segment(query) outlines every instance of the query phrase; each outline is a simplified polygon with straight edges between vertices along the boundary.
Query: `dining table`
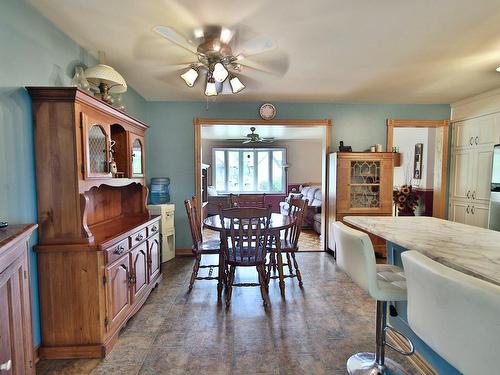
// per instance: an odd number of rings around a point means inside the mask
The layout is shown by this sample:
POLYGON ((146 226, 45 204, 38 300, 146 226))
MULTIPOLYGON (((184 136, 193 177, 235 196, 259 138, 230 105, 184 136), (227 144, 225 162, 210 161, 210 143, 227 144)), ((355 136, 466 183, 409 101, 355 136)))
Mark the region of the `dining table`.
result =
MULTIPOLYGON (((275 239, 279 239, 281 231, 285 230, 291 227, 295 224, 296 220, 293 215, 285 215, 277 213, 272 213, 269 225, 269 229, 275 239)), ((230 230, 230 220, 226 218, 223 224, 219 214, 206 217, 203 221, 204 228, 219 232, 221 239, 221 245, 222 241, 223 230, 230 230)), ((285 292, 285 287, 283 266, 283 262, 280 250, 280 241, 276 241, 276 251, 278 267, 277 266, 280 291, 284 297, 285 292)), ((221 251, 219 255, 219 270, 225 270, 224 257, 224 251, 221 251)), ((219 277, 218 288, 222 286, 222 281, 219 277)))

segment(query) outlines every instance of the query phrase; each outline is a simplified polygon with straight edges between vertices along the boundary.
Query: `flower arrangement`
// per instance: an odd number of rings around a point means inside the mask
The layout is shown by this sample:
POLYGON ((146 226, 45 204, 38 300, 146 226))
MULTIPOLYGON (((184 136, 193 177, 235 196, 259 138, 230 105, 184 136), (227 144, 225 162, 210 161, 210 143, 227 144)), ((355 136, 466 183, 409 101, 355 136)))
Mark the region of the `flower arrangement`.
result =
POLYGON ((418 196, 412 192, 412 186, 408 184, 400 186, 399 190, 395 190, 393 193, 393 200, 396 205, 398 212, 400 216, 414 216, 414 211, 418 203, 418 196))

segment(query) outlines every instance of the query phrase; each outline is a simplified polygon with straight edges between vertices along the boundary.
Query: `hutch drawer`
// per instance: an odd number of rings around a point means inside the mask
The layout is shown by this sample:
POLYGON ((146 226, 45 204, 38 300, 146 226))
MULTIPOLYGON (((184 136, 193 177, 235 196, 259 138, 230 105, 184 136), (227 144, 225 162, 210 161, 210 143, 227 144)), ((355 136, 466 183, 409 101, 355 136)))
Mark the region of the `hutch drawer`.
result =
POLYGON ((131 248, 135 246, 140 243, 147 238, 147 228, 144 228, 139 231, 133 234, 129 237, 130 242, 130 246, 131 248))
POLYGON ((116 244, 105 250, 106 258, 106 263, 108 264, 113 262, 118 259, 129 250, 129 241, 130 240, 126 239, 116 244))
POLYGON ((156 222, 148 226, 148 230, 147 232, 148 236, 151 236, 159 232, 159 222, 156 222))

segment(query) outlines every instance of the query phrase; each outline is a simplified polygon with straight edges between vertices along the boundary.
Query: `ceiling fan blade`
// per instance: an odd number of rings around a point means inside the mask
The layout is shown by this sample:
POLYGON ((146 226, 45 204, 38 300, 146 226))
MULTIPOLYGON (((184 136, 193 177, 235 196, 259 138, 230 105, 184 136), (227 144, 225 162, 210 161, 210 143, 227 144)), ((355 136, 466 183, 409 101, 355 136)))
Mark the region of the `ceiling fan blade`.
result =
POLYGON ((264 35, 260 35, 244 42, 236 49, 237 53, 237 56, 241 56, 241 58, 246 58, 252 56, 270 51, 276 49, 277 47, 273 40, 269 37, 264 35))
POLYGON ((289 66, 289 59, 287 54, 279 50, 274 50, 274 51, 264 54, 252 57, 253 58, 245 58, 236 62, 242 66, 242 67, 268 74, 280 77, 284 76, 288 70, 289 66))
POLYGON ((226 141, 230 141, 239 142, 246 141, 249 139, 245 138, 241 138, 237 139, 225 139, 226 141))
POLYGON ((250 140, 246 140, 242 142, 242 144, 246 144, 253 143, 253 141, 249 139, 250 140))
POLYGON ((158 25, 153 28, 153 31, 172 42, 180 47, 185 49, 193 53, 193 54, 197 54, 197 47, 190 43, 186 38, 181 35, 171 27, 158 25))

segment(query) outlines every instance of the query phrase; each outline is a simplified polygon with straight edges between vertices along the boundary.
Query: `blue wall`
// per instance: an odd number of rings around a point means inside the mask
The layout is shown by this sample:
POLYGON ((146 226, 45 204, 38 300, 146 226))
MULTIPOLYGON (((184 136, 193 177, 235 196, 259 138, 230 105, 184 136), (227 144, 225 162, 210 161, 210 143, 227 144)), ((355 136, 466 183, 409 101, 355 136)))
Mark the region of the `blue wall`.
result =
MULTIPOLYGON (((258 110, 260 103, 212 103, 207 107, 205 102, 149 102, 148 107, 148 121, 151 126, 147 138, 147 177, 171 177, 171 201, 176 204, 176 248, 190 248, 191 242, 183 201, 194 193, 194 133, 193 118, 198 117, 229 118, 258 118, 258 110)), ((351 145, 355 151, 362 151, 375 143, 386 144, 386 119, 390 117, 395 118, 424 119, 450 119, 450 105, 352 104, 318 103, 276 103, 279 118, 317 118, 321 119, 328 118, 333 119, 332 138, 332 150, 337 150, 339 141, 343 140, 346 145, 351 145)))
MULTIPOLYGON (((32 119, 31 101, 23 86, 56 86, 69 85, 75 66, 80 64, 91 65, 95 62, 94 58, 23 0, 2 0, 0 6, 0 220, 12 223, 37 223, 32 119)), ((31 263, 34 336, 35 345, 40 344, 40 331, 38 301, 36 255, 31 252, 31 263)), ((124 102, 131 114, 145 120, 145 100, 131 88, 124 96, 124 102)), ((30 243, 36 244, 36 234, 30 243)))

